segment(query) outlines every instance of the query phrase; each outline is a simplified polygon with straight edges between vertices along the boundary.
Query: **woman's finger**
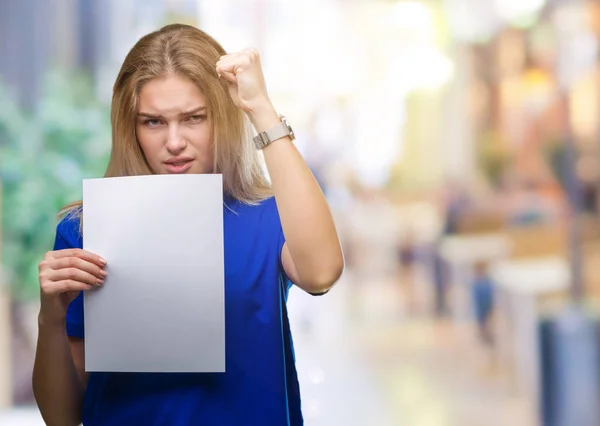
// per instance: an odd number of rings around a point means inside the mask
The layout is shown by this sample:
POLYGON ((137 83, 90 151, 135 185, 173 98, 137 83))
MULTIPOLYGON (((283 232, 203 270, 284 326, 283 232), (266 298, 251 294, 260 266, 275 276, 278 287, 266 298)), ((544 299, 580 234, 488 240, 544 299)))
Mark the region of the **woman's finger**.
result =
POLYGON ((223 71, 219 73, 219 77, 228 82, 228 83, 235 84, 237 83, 237 79, 234 73, 228 72, 223 71))
POLYGON ((52 270, 48 272, 47 277, 48 280, 56 282, 69 280, 76 281, 90 285, 94 286, 98 286, 104 283, 103 278, 99 278, 87 272, 77 268, 66 268, 64 269, 52 270))
POLYGON ((223 57, 216 63, 216 69, 218 74, 230 73, 234 76, 244 70, 249 68, 251 64, 250 59, 246 55, 238 54, 236 55, 231 55, 223 57))
POLYGON ((54 259, 58 259, 68 257, 77 257, 79 258, 95 264, 101 267, 105 266, 107 264, 106 260, 95 254, 81 249, 65 249, 49 252, 47 255, 54 259))
POLYGON ((64 258, 54 259, 47 262, 48 267, 54 270, 73 268, 79 269, 95 276, 98 278, 104 278, 107 274, 105 270, 96 264, 80 258, 76 257, 66 257, 64 258))
POLYGON ((64 280, 60 281, 50 283, 41 289, 47 294, 59 294, 71 291, 83 291, 92 289, 95 287, 84 283, 73 280, 64 280))

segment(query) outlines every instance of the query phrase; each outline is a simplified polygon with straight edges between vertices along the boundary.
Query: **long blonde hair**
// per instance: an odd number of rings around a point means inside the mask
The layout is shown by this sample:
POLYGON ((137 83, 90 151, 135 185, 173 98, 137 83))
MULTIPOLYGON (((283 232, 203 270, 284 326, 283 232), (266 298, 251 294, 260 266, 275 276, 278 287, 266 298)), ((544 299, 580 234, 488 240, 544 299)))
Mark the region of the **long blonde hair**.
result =
MULTIPOLYGON (((143 86, 154 78, 175 74, 187 77, 198 86, 206 99, 208 116, 212 129, 214 160, 213 169, 215 173, 222 173, 224 190, 226 194, 244 203, 255 204, 271 196, 272 192, 262 166, 261 157, 251 143, 252 130, 245 113, 233 103, 225 83, 219 79, 215 69, 216 63, 226 52, 221 45, 206 33, 192 26, 172 23, 141 38, 130 51, 124 61, 114 85, 111 109, 112 139, 112 149, 105 177, 148 175, 153 173, 136 138, 135 125, 139 94, 143 86)), ((78 201, 63 208, 60 215, 74 213, 80 217, 82 202, 78 201)))

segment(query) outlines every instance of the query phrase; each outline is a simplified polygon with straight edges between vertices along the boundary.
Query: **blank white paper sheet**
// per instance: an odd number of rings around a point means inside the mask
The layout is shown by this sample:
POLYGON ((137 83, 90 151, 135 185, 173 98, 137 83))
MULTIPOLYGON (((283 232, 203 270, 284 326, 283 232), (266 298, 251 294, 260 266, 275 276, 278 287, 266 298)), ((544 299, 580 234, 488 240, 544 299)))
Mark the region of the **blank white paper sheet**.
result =
POLYGON ((200 175, 155 175, 83 180, 83 248, 107 259, 107 277, 102 287, 84 292, 85 342, 85 363, 87 371, 132 372, 225 372, 223 197, 222 176, 217 174, 200 175))

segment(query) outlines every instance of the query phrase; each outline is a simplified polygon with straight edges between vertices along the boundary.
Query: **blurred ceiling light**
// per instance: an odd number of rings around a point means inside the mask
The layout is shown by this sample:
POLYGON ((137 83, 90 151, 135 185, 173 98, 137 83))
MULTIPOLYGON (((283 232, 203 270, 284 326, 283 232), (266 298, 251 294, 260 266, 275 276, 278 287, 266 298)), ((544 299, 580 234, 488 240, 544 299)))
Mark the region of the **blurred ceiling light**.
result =
POLYGON ((593 23, 588 5, 584 2, 572 1, 555 10, 552 19, 556 33, 557 60, 556 65, 559 84, 562 90, 567 90, 585 75, 595 69, 598 56, 598 39, 593 29, 593 23))
POLYGON ((581 2, 572 1, 561 5, 561 7, 554 10, 552 16, 552 22, 559 31, 561 33, 578 33, 582 32, 582 29, 590 29, 589 27, 592 21, 589 8, 581 2))
POLYGON ((429 90, 434 90, 441 87, 451 80, 454 74, 454 65, 450 59, 444 54, 432 46, 420 46, 414 48, 411 52, 398 58, 394 64, 391 78, 394 80, 394 86, 404 91, 409 92, 422 89, 429 90))
POLYGON ((384 16, 383 22, 391 28, 415 29, 416 30, 434 27, 433 17, 430 8, 421 2, 415 1, 402 1, 392 5, 386 12, 384 16))
POLYGON ((444 11, 448 21, 450 32, 454 38, 460 41, 475 42, 487 42, 491 37, 500 27, 501 23, 496 11, 493 6, 489 1, 475 0, 444 0, 444 11))
POLYGON ((360 98, 356 105, 357 109, 356 116, 360 118, 355 125, 356 142, 353 148, 354 163, 353 165, 358 177, 362 184, 368 187, 381 187, 388 179, 391 166, 397 159, 402 148, 402 144, 400 132, 405 118, 404 103, 396 97, 390 95, 388 87, 381 87, 377 90, 366 94, 360 98))
POLYGON ((535 21, 538 14, 544 6, 547 0, 494 0, 495 7, 499 15, 506 21, 516 26, 526 27, 532 25, 535 21))
POLYGON ((198 11, 202 29, 214 36, 230 52, 254 45, 260 50, 265 74, 272 94, 276 99, 279 95, 288 98, 297 94, 311 102, 318 97, 351 95, 360 89, 368 62, 364 57, 361 37, 348 23, 349 12, 334 0, 305 0, 301 2, 291 2, 287 0, 218 0, 197 0, 199 4, 198 11), (266 13, 259 13, 262 6, 266 13))

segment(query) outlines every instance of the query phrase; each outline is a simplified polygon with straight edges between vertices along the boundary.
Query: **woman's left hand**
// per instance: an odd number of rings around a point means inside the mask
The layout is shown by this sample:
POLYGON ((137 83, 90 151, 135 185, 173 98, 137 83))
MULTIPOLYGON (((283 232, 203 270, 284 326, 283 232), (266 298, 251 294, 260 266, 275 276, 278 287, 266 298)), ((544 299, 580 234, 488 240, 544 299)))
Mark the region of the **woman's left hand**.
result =
POLYGON ((248 113, 256 111, 258 109, 270 107, 270 101, 267 92, 259 55, 258 51, 249 48, 237 53, 234 53, 222 56, 216 65, 216 70, 220 77, 227 82, 229 88, 229 92, 235 104, 244 111, 248 113))

